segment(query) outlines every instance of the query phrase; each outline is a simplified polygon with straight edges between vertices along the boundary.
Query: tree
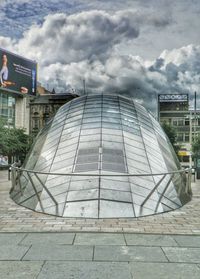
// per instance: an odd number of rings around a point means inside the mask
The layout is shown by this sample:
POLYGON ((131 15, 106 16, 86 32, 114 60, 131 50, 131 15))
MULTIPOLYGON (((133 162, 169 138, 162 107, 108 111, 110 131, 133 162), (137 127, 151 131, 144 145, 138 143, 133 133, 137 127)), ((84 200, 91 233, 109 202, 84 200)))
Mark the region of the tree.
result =
POLYGON ((26 135, 24 129, 13 128, 9 128, 5 126, 4 120, 0 120, 0 154, 1 154, 8 157, 8 163, 12 163, 14 157, 16 161, 17 160, 24 160, 25 156, 28 151, 30 147, 31 141, 30 136, 26 135))
POLYGON ((200 156, 200 135, 198 135, 195 139, 193 143, 192 144, 192 148, 193 156, 195 157, 200 156))
POLYGON ((178 151, 180 150, 180 146, 177 143, 177 137, 176 130, 169 124, 165 122, 162 125, 162 127, 169 139, 177 155, 178 155, 178 151))

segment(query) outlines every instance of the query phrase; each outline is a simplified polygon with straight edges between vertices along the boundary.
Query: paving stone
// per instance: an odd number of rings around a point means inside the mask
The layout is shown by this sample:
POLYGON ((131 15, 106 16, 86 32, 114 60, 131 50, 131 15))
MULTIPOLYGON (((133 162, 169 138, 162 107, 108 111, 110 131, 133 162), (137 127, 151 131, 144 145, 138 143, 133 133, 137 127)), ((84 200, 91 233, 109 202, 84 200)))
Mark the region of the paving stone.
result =
POLYGON ((167 247, 163 247, 163 250, 165 254, 171 263, 172 262, 176 262, 191 263, 200 263, 200 248, 183 248, 167 247))
POLYGON ((102 233, 101 233, 77 233, 76 235, 74 244, 77 245, 126 245, 123 234, 102 233))
POLYGON ((13 261, 0 261, 0 278, 5 279, 33 279, 37 278, 43 264, 43 262, 31 262, 13 261))
POLYGON ((163 262, 167 262, 167 259, 164 254, 161 248, 159 247, 151 247, 131 246, 95 246, 94 259, 94 260, 99 261, 134 261, 153 262, 157 262, 155 261, 163 262))
POLYGON ((160 234, 186 234, 188 235, 193 234, 200 235, 200 180, 196 180, 196 184, 192 183, 193 196, 192 201, 182 207, 178 210, 172 212, 160 214, 155 216, 149 216, 131 219, 122 218, 94 220, 88 219, 79 219, 73 218, 69 219, 46 215, 32 211, 15 204, 9 197, 9 189, 11 186, 11 182, 7 180, 7 171, 0 171, 0 231, 9 232, 61 232, 59 231, 67 232, 96 231, 100 230, 104 232, 109 232, 113 233, 118 232, 128 232, 160 234))
POLYGON ((76 260, 74 261, 81 260, 92 260, 93 254, 93 247, 91 246, 84 246, 64 245, 60 245, 50 244, 48 245, 42 244, 40 245, 33 245, 23 259, 24 260, 52 260, 50 261, 57 260, 76 260))
POLYGON ((175 240, 170 236, 166 235, 157 235, 139 234, 126 234, 124 235, 127 243, 127 245, 132 245, 151 246, 177 246, 177 244, 175 240))
POLYGON ((23 257, 30 247, 20 246, 7 244, 6 243, 2 245, 0 245, 0 260, 19 260, 23 257))
POLYGON ((8 243, 10 245, 14 244, 15 245, 16 245, 22 241, 22 240, 26 235, 26 233, 0 233, 0 246, 6 243, 8 243))
POLYGON ((173 237, 177 242, 180 246, 187 247, 200 247, 200 236, 190 236, 180 235, 176 235, 178 236, 173 236, 173 237))
POLYGON ((90 262, 46 262, 38 278, 36 279, 108 279, 112 278, 119 279, 125 278, 126 279, 133 279, 130 272, 128 263, 112 263, 90 262))
POLYGON ((60 232, 62 233, 28 233, 27 235, 20 244, 23 245, 43 244, 50 244, 50 245, 54 243, 57 244, 72 244, 75 236, 75 233, 64 233, 60 232))
POLYGON ((195 279, 199 279, 200 277, 200 271, 197 265, 195 264, 189 264, 167 263, 147 263, 133 262, 135 263, 130 263, 130 269, 132 270, 133 278, 136 279, 186 279, 190 278, 195 279))

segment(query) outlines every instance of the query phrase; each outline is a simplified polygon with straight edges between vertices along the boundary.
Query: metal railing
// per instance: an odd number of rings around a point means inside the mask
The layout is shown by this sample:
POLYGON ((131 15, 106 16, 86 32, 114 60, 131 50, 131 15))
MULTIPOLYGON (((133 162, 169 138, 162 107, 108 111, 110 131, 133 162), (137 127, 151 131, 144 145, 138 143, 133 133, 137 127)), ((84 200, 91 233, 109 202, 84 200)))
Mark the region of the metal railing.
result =
POLYGON ((131 174, 126 173, 122 174, 115 173, 111 174, 105 174, 83 173, 70 173, 48 172, 41 172, 17 167, 15 163, 11 166, 11 174, 12 186, 10 191, 10 195, 14 191, 23 196, 23 192, 25 188, 22 184, 20 178, 23 177, 29 182, 41 207, 41 211, 45 213, 45 210, 39 193, 34 183, 33 178, 37 180, 39 184, 44 190, 55 206, 56 211, 56 215, 58 215, 58 208, 59 204, 55 197, 52 194, 40 177, 40 175, 47 175, 75 177, 133 177, 131 178, 138 177, 151 177, 153 178, 158 177, 160 178, 153 188, 144 199, 140 206, 142 209, 147 202, 152 196, 156 191, 159 195, 159 199, 158 197, 157 203, 155 207, 154 213, 157 213, 159 205, 164 197, 166 192, 174 178, 175 174, 180 174, 184 188, 184 194, 191 196, 192 194, 191 186, 192 168, 184 169, 176 171, 159 173, 155 173, 131 174), (165 185, 160 192, 158 189, 161 184, 166 179, 165 185))

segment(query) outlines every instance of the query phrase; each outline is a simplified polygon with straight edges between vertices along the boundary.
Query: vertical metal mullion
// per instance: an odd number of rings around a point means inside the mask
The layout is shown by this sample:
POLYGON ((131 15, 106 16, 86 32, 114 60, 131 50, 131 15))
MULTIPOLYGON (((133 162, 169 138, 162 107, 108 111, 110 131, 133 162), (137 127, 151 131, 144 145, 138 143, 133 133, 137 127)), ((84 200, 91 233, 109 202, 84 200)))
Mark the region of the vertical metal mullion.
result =
MULTIPOLYGON (((123 147, 123 151, 125 159, 125 163, 128 174, 129 174, 129 170, 127 160, 126 151, 124 137, 124 129, 122 121, 122 115, 121 110, 120 99, 118 95, 118 104, 120 116, 121 127, 122 137, 123 147)), ((128 175, 128 181, 130 188, 131 198, 133 210, 134 215, 136 218, 136 213, 135 211, 133 198, 132 194, 131 185, 130 178, 128 175)))
MULTIPOLYGON (((71 105, 71 102, 70 104, 67 111, 65 119, 63 122, 64 122, 61 133, 60 132, 60 137, 58 142, 57 147, 55 151, 54 155, 52 159, 52 163, 50 168, 50 172, 52 167, 52 166, 57 153, 58 149, 61 139, 64 129, 65 125, 65 122, 67 118, 71 105)), ((52 125, 54 121, 51 123, 51 127, 52 125)))
MULTIPOLYGON (((165 155, 163 151, 162 147, 156 135, 156 130, 155 132, 154 125, 152 119, 153 118, 150 118, 153 129, 156 139, 157 142, 160 149, 160 151, 163 157, 163 161, 166 167, 167 172, 168 171, 168 167, 165 159, 165 155)), ((173 181, 174 177, 174 176, 173 174, 171 181, 172 179, 172 183, 175 189, 175 185, 173 181)), ((179 174, 179 175, 181 176, 181 180, 182 178, 181 174, 179 174)), ((182 187, 178 188, 181 189, 181 188, 182 187)))
MULTIPOLYGON (((142 130, 140 125, 140 121, 138 117, 138 112, 137 107, 135 107, 136 111, 137 119, 138 119, 139 127, 141 135, 141 138, 144 146, 144 150, 146 155, 147 161, 149 165, 149 168, 151 172, 151 174, 153 173, 152 170, 151 163, 150 165, 149 157, 147 153, 145 141, 144 142, 142 130)), ((154 183, 155 186, 156 184, 156 183, 155 179, 153 175, 151 175, 154 183)), ((153 124, 151 120, 152 129, 154 132, 155 133, 153 126, 153 124)), ((158 197, 159 198, 158 190, 156 189, 158 197)), ((133 100, 132 101, 133 103, 133 100)), ((156 138, 156 135, 155 136, 156 138)), ((156 139, 157 141, 157 138, 156 139)))
MULTIPOLYGON (((62 130, 60 134, 60 138, 59 138, 58 142, 54 155, 52 159, 51 158, 52 162, 49 170, 50 173, 51 171, 51 169, 55 158, 58 150, 59 144, 61 140, 62 134, 64 130, 65 124, 66 118, 67 120, 68 113, 70 109, 71 105, 72 102, 70 102, 66 115, 64 122, 63 120, 63 125, 62 130)), ((52 126, 54 121, 52 121, 51 126, 52 126)), ((47 135, 48 137, 48 132, 47 135)), ((47 177, 48 179, 48 174, 47 177)), ((46 180, 47 182, 47 179, 46 180)), ((57 208, 56 209, 57 211, 57 208)))
POLYGON ((100 193, 101 189, 101 175, 102 171, 103 155, 103 146, 102 133, 102 129, 103 113, 103 93, 101 96, 101 119, 100 134, 100 138, 99 155, 99 175, 98 184, 99 182, 98 189, 98 219, 100 215, 100 201, 101 195, 100 197, 101 191, 100 193))
MULTIPOLYGON (((75 154, 73 163, 73 167, 72 172, 74 172, 75 168, 75 164, 78 153, 80 142, 80 138, 82 129, 83 119, 84 119, 85 107, 87 100, 87 95, 86 95, 84 104, 83 109, 82 120, 81 118, 80 129, 78 139, 77 146, 75 154)), ((65 209, 66 205, 69 192, 72 178, 72 177, 71 175, 69 182, 69 186, 66 196, 63 209, 62 216, 63 216, 65 209)))

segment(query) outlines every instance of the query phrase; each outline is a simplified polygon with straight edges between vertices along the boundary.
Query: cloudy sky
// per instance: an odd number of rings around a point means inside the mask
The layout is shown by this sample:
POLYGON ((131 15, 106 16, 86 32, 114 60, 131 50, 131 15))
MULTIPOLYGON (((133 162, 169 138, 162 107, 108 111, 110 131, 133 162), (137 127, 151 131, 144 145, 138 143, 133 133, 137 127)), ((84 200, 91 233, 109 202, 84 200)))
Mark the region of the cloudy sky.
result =
POLYGON ((83 80, 86 80, 86 92, 113 92, 133 96, 151 110, 155 110, 156 95, 160 93, 191 93, 191 96, 196 90, 198 95, 200 92, 200 0, 194 0, 95 0, 51 0, 47 1, 39 0, 0 0, 0 46, 38 62, 38 76, 40 82, 51 90, 55 88, 56 92, 65 92, 71 90, 81 92, 83 87, 83 80))

